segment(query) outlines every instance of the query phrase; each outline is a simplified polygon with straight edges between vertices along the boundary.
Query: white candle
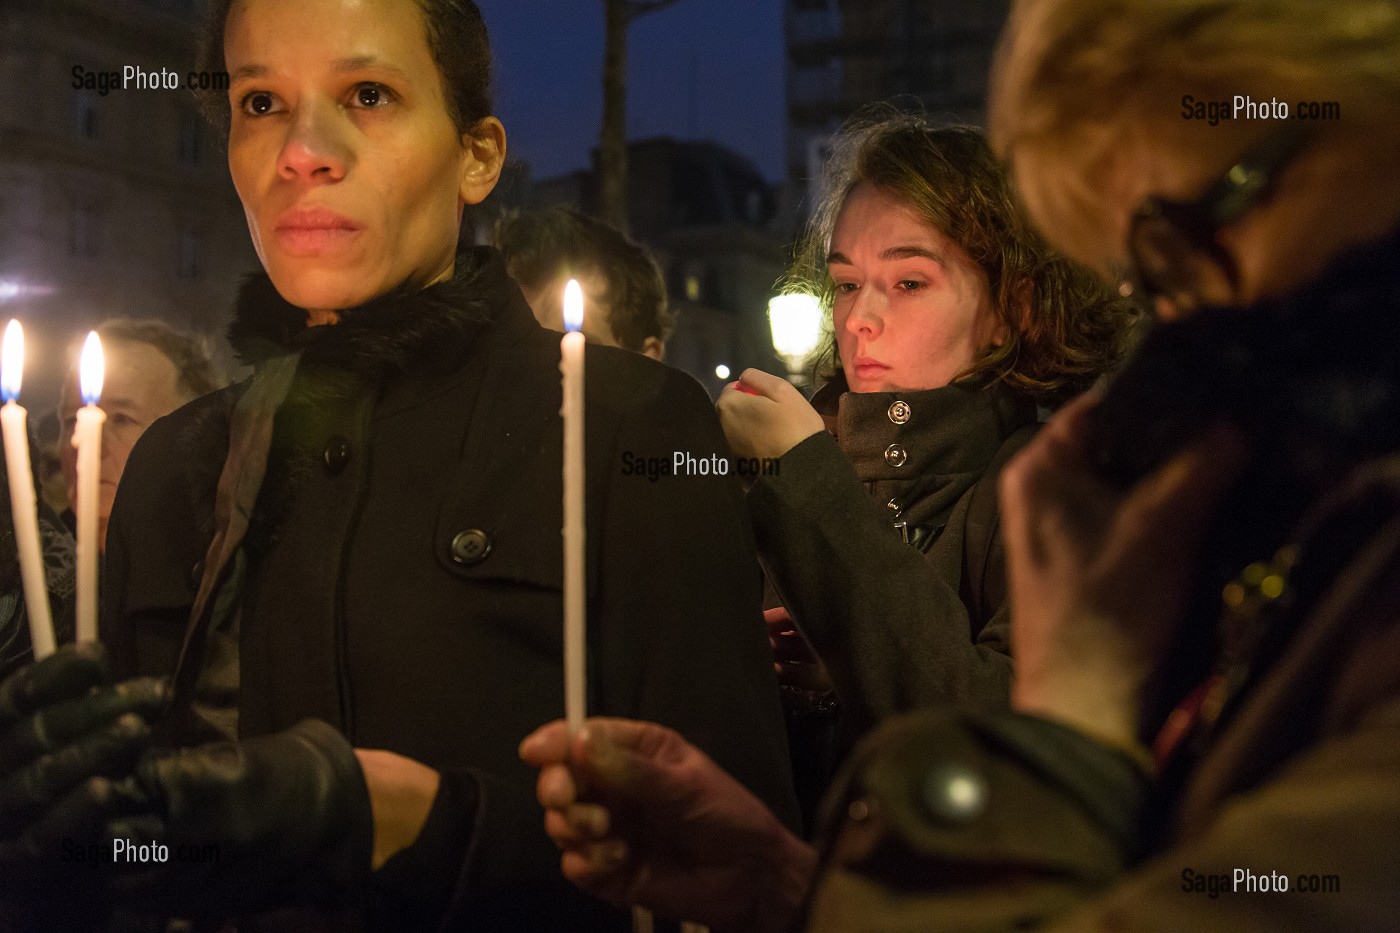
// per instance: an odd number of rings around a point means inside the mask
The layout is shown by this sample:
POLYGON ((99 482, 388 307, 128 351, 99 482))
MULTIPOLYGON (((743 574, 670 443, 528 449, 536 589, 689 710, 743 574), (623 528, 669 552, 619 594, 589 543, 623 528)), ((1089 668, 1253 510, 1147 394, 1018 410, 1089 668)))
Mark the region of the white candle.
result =
POLYGON ((107 415, 96 405, 101 395, 104 372, 104 362, 100 339, 95 332, 90 332, 84 345, 79 366, 81 396, 85 404, 77 413, 77 421, 72 442, 77 451, 78 500, 75 506, 77 523, 76 558, 77 568, 76 619, 77 641, 97 641, 97 609, 99 542, 99 507, 102 429, 107 415))
POLYGON ((3 433, 12 512, 18 551, 25 604, 34 656, 38 660, 54 652, 55 644, 37 513, 37 501, 30 461, 27 431, 27 411, 16 402, 21 385, 24 349, 22 328, 17 320, 11 320, 5 331, 0 363, 0 389, 6 402, 0 409, 0 423, 3 433))
POLYGON ((561 371, 563 378, 563 406, 561 411, 564 431, 563 503, 564 583, 564 658, 566 720, 571 736, 581 728, 586 714, 586 660, 584 444, 584 356, 585 340, 581 330, 583 319, 583 298, 577 280, 570 280, 565 289, 563 320, 567 331, 561 342, 561 371))

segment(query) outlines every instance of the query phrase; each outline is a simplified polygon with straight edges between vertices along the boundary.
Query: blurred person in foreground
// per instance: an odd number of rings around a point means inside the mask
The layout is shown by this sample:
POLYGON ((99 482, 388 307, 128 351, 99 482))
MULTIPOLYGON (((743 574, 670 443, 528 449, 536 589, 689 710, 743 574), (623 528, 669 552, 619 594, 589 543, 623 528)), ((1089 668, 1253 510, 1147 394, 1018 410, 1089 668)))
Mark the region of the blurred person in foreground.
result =
POLYGON ((664 279, 655 259, 647 249, 607 223, 569 209, 555 208, 504 219, 495 238, 509 269, 542 327, 564 332, 562 297, 568 279, 578 279, 585 298, 584 335, 592 342, 629 349, 657 360, 664 360, 665 346, 675 323, 669 308, 664 279))
MULTIPOLYGON (((103 322, 96 330, 103 344, 104 366, 103 391, 98 405, 107 416, 103 426, 98 532, 101 545, 105 547, 106 531, 115 495, 133 446, 151 424, 190 401, 219 389, 225 382, 202 342, 160 321, 117 318, 103 322)), ((83 405, 79 386, 78 369, 75 364, 60 390, 58 452, 71 515, 77 506, 77 453, 72 443, 79 408, 83 405)))
POLYGON ((522 753, 544 769, 537 787, 570 877, 605 896, 666 904, 725 929, 780 929, 804 915, 808 930, 1379 930, 1400 928, 1392 852, 1400 841, 1400 415, 1400 124, 1400 9, 1394 2, 1033 0, 1016 4, 999 53, 991 111, 993 138, 1010 163, 1035 221, 1071 255, 1107 271, 1127 268, 1162 320, 1108 391, 1072 403, 1007 470, 1001 485, 1018 674, 1006 715, 928 714, 894 721, 856 754, 829 806, 824 860, 791 838, 686 745, 649 725, 595 720, 571 746, 556 724, 528 738, 522 753), (1330 122, 1183 120, 1180 99, 1229 100, 1339 101, 1341 118, 1330 122))

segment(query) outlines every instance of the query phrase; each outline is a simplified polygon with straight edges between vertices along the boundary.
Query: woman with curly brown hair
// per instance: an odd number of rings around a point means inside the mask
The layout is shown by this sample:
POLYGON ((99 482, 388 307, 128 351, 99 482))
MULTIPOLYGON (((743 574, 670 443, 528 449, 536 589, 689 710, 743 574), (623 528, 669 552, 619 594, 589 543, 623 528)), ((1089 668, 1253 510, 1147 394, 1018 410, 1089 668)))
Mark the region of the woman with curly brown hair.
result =
MULTIPOLYGON (((1089 272, 1056 255, 1023 221, 1003 174, 979 131, 897 113, 853 126, 842 134, 827 169, 824 195, 800 248, 788 287, 818 295, 833 327, 817 365, 826 381, 810 404, 783 379, 750 369, 719 401, 722 424, 737 456, 779 458, 777 474, 759 479, 748 495, 761 557, 784 607, 768 611, 777 644, 789 645, 788 616, 824 665, 842 709, 843 731, 854 737, 896 712, 943 703, 1001 708, 1008 700, 1012 669, 994 478, 1002 463, 1034 433, 1040 412, 1085 389, 1120 360, 1133 314, 1089 272)), ((830 697, 809 693, 790 697, 790 711, 830 697)), ((794 689, 803 669, 788 662, 784 678, 794 689)))

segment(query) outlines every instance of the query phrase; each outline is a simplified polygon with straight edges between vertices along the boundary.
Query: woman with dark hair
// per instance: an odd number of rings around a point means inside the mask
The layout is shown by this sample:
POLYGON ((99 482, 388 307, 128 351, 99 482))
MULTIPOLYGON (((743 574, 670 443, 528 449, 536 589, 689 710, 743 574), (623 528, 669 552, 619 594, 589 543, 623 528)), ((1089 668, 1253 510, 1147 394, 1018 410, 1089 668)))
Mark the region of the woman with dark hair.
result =
MULTIPOLYGON (((617 930, 626 918, 564 885, 515 743, 563 708, 559 337, 539 328, 495 250, 457 245, 462 210, 491 192, 505 152, 505 133, 488 108, 489 49, 479 12, 470 1, 235 0, 214 10, 210 69, 228 71, 229 166, 266 276, 252 277, 240 294, 231 339, 255 369, 251 380, 201 399, 151 426, 131 455, 109 527, 103 629, 117 676, 174 673, 170 709, 155 725, 156 748, 131 767, 145 731, 120 691, 84 695, 103 676, 88 654, 70 651, 20 673, 18 700, 0 709, 29 740, 4 746, 0 764, 23 799, 0 793, 1 878, 12 896, 89 887, 131 909, 219 920, 257 914, 243 929, 617 930), (129 838, 183 853, 217 852, 217 862, 177 857, 158 864, 102 861, 86 873, 32 858, 54 836, 79 842, 129 838), (20 872, 39 881, 15 891, 20 872)), ((617 469, 623 458, 722 454, 724 442, 704 390, 681 374, 623 350, 590 346, 587 359, 589 695, 591 709, 665 720, 732 766, 781 812, 793 811, 776 694, 758 622, 759 581, 737 484, 717 477, 640 484, 617 469)))
MULTIPOLYGON (((833 327, 817 365, 826 382, 809 405, 785 380, 751 370, 719 400, 722 423, 736 455, 779 458, 777 471, 756 481, 748 496, 762 562, 785 607, 768 613, 775 630, 791 619, 828 671, 841 705, 843 730, 856 736, 898 711, 949 703, 985 708, 1005 706, 1013 676, 994 480, 1001 464, 1032 435, 1041 411, 1086 388, 1121 359, 1132 316, 1130 306, 1083 269, 1059 257, 1022 220, 1004 176, 979 131, 897 114, 856 123, 841 134, 827 168, 824 194, 798 252, 788 288, 818 295, 833 327)), ((788 661, 790 638, 775 634, 788 661)), ((800 784, 814 763, 797 765, 800 784)))

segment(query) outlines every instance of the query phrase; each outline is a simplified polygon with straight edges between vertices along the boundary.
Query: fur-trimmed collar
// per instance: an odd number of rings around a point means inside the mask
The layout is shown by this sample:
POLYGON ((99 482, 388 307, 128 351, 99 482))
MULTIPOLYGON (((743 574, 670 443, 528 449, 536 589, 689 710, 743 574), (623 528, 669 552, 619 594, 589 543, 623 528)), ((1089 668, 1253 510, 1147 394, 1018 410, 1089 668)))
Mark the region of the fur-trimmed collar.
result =
POLYGON ((248 277, 240 289, 227 337, 241 361, 255 366, 273 357, 301 350, 310 358, 359 371, 404 370, 423 355, 441 351, 445 344, 459 344, 461 337, 474 333, 502 315, 528 318, 530 312, 514 282, 509 278, 501 254, 491 247, 471 247, 457 254, 453 279, 424 289, 404 286, 358 307, 342 310, 338 324, 308 328, 305 311, 284 300, 263 272, 248 277))

